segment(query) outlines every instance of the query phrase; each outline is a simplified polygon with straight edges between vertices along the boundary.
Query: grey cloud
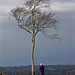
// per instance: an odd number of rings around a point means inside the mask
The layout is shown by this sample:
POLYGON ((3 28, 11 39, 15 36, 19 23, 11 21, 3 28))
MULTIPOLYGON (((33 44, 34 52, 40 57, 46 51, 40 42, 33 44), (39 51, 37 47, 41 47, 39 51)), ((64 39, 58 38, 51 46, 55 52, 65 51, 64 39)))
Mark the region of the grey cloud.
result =
POLYGON ((61 12, 59 11, 63 12, 67 11, 65 12, 70 11, 71 11, 75 12, 75 10, 72 8, 75 7, 75 3, 69 2, 62 2, 64 3, 58 2, 52 2, 51 8, 53 11, 57 11, 61 12))
POLYGON ((3 1, 5 0, 0 0, 0 5, 7 6, 11 6, 9 5, 14 6, 16 6, 20 4, 23 4, 24 0, 13 0, 15 1, 11 0, 7 0, 3 1))
POLYGON ((51 0, 54 2, 63 2, 61 3, 66 2, 75 2, 75 0, 51 0))

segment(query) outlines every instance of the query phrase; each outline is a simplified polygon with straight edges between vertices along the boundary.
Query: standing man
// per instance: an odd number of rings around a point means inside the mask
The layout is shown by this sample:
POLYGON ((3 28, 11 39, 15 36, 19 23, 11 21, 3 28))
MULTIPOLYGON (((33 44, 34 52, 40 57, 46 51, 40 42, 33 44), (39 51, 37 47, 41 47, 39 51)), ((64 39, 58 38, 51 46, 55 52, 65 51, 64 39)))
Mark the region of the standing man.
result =
POLYGON ((44 66, 41 62, 40 67, 40 71, 41 75, 44 75, 44 66))

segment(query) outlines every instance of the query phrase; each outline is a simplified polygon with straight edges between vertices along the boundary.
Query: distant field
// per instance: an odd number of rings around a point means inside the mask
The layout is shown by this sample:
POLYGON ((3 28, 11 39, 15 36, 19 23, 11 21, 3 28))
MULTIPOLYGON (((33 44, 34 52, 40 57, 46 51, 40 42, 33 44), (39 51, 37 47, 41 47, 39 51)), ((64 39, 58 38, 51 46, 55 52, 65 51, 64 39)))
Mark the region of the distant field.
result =
MULTIPOLYGON (((75 75, 75 65, 45 65, 45 72, 44 70, 45 75, 75 75)), ((1 75, 32 75, 31 72, 31 65, 27 66, 16 66, 4 67, 0 67, 0 72, 4 73, 1 75)), ((35 73, 36 75, 40 75, 39 66, 40 65, 36 65, 35 68, 35 73)))

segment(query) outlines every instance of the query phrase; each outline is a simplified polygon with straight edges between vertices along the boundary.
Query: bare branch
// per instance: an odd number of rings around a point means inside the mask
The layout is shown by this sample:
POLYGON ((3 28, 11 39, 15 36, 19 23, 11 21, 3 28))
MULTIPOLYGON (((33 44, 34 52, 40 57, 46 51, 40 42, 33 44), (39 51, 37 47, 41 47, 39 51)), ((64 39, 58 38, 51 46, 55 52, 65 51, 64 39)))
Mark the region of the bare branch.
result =
POLYGON ((58 34, 46 35, 45 32, 41 31, 46 38, 49 39, 49 38, 53 40, 56 39, 57 39, 61 42, 58 34))
POLYGON ((37 33, 41 31, 42 33, 43 33, 46 38, 53 38, 51 39, 55 38, 60 39, 54 35, 49 36, 45 36, 47 35, 43 32, 42 31, 43 31, 43 30, 48 28, 57 30, 57 21, 54 17, 55 14, 51 13, 53 12, 48 11, 47 13, 45 9, 44 13, 41 9, 42 8, 47 8, 48 10, 50 3, 49 5, 49 0, 26 0, 26 3, 25 1, 24 6, 19 7, 15 7, 17 8, 11 10, 11 14, 14 18, 15 16, 16 21, 17 19, 18 24, 21 28, 25 30, 31 34, 34 34, 32 32, 36 33, 35 34, 35 37, 37 33))
POLYGON ((47 35, 42 31, 41 31, 46 38, 48 39, 47 35))
POLYGON ((32 34, 29 30, 28 28, 28 30, 20 25, 19 24, 20 28, 21 28, 25 30, 32 35, 32 34))

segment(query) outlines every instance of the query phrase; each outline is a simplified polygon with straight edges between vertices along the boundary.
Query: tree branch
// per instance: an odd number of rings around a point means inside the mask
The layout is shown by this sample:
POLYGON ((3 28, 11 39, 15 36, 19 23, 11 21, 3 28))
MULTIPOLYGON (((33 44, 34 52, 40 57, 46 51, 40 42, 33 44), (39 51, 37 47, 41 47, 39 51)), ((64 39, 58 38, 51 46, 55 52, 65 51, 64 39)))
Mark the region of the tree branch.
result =
POLYGON ((21 28, 25 30, 31 34, 32 36, 32 34, 31 30, 30 32, 28 28, 28 30, 22 26, 18 24, 20 27, 21 28))

